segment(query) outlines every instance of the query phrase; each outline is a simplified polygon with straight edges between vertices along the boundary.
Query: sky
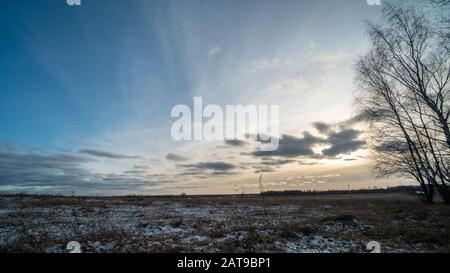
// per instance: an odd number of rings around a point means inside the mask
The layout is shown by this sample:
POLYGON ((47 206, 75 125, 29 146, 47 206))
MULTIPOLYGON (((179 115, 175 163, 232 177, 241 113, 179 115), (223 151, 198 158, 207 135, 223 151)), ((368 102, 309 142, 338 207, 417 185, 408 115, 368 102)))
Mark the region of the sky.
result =
POLYGON ((368 42, 365 32, 365 20, 378 21, 382 6, 368 5, 366 0, 225 1, 213 0, 159 1, 137 0, 82 0, 80 6, 68 6, 65 0, 30 1, 3 1, 0 15, 0 192, 17 192, 98 195, 147 194, 208 194, 258 192, 258 179, 262 175, 266 190, 325 189, 382 187, 407 183, 399 179, 374 179, 362 119, 355 111, 353 96, 356 87, 352 67, 357 57, 367 50, 368 42), (280 147, 270 154, 258 152, 256 142, 249 141, 174 141, 171 136, 171 109, 178 104, 193 105, 194 97, 203 97, 203 104, 232 105, 280 105, 280 147))

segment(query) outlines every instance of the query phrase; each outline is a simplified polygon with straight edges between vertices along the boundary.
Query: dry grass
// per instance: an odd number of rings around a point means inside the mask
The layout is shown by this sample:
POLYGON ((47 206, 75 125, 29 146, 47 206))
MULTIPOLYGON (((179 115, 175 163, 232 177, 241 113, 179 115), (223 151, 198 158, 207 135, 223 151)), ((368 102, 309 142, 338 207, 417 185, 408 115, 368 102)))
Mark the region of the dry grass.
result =
POLYGON ((412 196, 404 194, 368 194, 364 195, 308 196, 290 196, 264 197, 264 207, 257 195, 244 198, 236 196, 200 197, 155 197, 137 196, 115 197, 73 197, 8 195, 0 196, 0 252, 66 252, 65 248, 68 241, 79 241, 84 252, 365 252, 366 243, 373 240, 380 242, 383 252, 450 252, 450 207, 442 204, 425 205, 412 196))

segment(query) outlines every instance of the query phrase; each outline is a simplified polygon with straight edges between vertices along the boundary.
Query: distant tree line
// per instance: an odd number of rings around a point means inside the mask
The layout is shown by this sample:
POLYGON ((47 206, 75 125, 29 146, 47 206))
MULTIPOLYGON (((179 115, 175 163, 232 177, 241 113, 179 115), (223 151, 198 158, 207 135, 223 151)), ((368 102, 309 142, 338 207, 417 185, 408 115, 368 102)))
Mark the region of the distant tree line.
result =
POLYGON ((394 187, 385 188, 367 189, 340 190, 325 190, 321 191, 313 190, 297 190, 275 191, 268 191, 261 193, 261 195, 270 196, 276 196, 297 195, 303 195, 307 196, 312 195, 331 195, 354 194, 365 194, 388 193, 409 193, 414 194, 421 188, 417 186, 396 186, 394 187))

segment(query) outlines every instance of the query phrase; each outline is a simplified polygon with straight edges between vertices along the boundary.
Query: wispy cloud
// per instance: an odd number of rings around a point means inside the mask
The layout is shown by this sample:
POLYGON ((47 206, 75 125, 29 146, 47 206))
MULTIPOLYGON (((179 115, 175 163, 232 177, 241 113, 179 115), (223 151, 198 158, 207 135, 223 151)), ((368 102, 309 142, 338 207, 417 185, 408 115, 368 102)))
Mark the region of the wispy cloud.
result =
POLYGON ((323 69, 325 72, 329 72, 334 69, 341 63, 345 61, 351 60, 353 56, 352 54, 344 52, 324 52, 320 54, 319 54, 317 58, 317 59, 322 65, 323 69))
POLYGON ((299 77, 287 79, 279 83, 272 85, 268 88, 265 91, 265 93, 273 95, 274 94, 284 93, 282 94, 290 93, 298 93, 302 91, 309 90, 307 89, 311 88, 312 84, 302 76, 299 76, 299 77))
POLYGON ((208 51, 208 57, 212 58, 213 57, 221 53, 222 52, 222 48, 219 46, 215 46, 211 48, 208 51))
POLYGON ((11 142, 5 142, 7 143, 3 143, 4 150, 5 149, 9 151, 12 151, 16 149, 17 147, 15 143, 11 142))
POLYGON ((138 156, 134 156, 126 155, 105 151, 93 149, 82 149, 78 152, 81 153, 86 154, 97 157, 101 157, 115 159, 138 159, 143 157, 138 156))
POLYGON ((269 58, 271 59, 265 58, 258 58, 253 60, 248 64, 247 65, 248 69, 252 72, 259 72, 273 69, 281 67, 286 66, 292 65, 292 60, 288 58, 280 58, 277 57, 273 58, 269 58))
POLYGON ((84 155, 67 153, 38 153, 0 152, 0 191, 12 191, 19 192, 23 190, 30 190, 34 192, 38 192, 42 190, 54 192, 65 193, 74 191, 78 194, 123 194, 129 192, 136 192, 162 184, 173 182, 166 175, 164 179, 158 178, 154 178, 144 172, 140 168, 119 173, 99 173, 89 169, 85 165, 95 161, 95 159, 84 155))
POLYGON ((188 160, 188 158, 184 156, 177 154, 173 153, 169 153, 166 155, 166 159, 172 161, 184 161, 188 160))

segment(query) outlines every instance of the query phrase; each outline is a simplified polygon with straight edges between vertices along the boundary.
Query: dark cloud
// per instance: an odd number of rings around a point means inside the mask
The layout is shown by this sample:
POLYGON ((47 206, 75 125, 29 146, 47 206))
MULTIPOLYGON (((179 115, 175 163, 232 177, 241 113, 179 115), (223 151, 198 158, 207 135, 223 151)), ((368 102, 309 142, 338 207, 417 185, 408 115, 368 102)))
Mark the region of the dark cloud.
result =
MULTIPOLYGON (((309 132, 304 132, 302 137, 298 137, 290 135, 283 135, 279 140, 279 146, 277 150, 273 151, 264 151, 256 150, 250 154, 257 157, 268 157, 277 158, 278 162, 265 160, 258 164, 275 167, 292 162, 282 160, 291 159, 297 157, 306 157, 319 159, 325 157, 335 157, 342 154, 348 154, 365 147, 366 141, 358 139, 362 132, 351 127, 355 124, 369 119, 372 113, 363 112, 345 121, 335 123, 315 122, 311 125, 321 134, 317 137, 309 132), (321 153, 314 153, 313 147, 330 146, 321 150, 321 153)), ((246 153, 240 153, 243 155, 249 155, 246 153)), ((259 137, 258 141, 262 142, 259 137)))
POLYGON ((375 117, 380 116, 384 116, 383 111, 373 111, 365 110, 360 112, 354 116, 340 123, 341 126, 344 127, 350 127, 358 123, 369 121, 375 117))
POLYGON ((360 137, 361 132, 357 130, 353 129, 347 129, 337 132, 333 132, 328 135, 327 142, 332 145, 329 148, 322 150, 322 154, 326 156, 333 157, 342 154, 347 154, 358 150, 364 147, 366 142, 362 140, 358 140, 359 135, 360 137))
POLYGON ((179 166, 186 168, 196 170, 204 170, 223 171, 229 171, 236 168, 236 166, 232 164, 224 162, 202 162, 198 163, 181 165, 179 166))
POLYGON ((337 132, 333 132, 328 135, 327 142, 333 145, 338 144, 352 140, 358 138, 361 133, 359 130, 353 129, 347 129, 337 132))
POLYGON ((263 134, 261 133, 259 134, 246 134, 246 137, 249 139, 255 140, 261 143, 270 143, 272 138, 272 136, 267 134, 263 134))
POLYGON ((263 159, 261 163, 261 164, 266 165, 276 166, 280 166, 282 165, 291 163, 296 162, 296 160, 290 159, 276 158, 272 158, 268 157, 263 159))
POLYGON ((150 166, 146 165, 134 165, 133 167, 134 169, 145 170, 150 169, 150 166))
POLYGON ((320 133, 325 134, 329 133, 331 129, 331 125, 323 122, 315 122, 312 124, 314 128, 318 130, 320 133))
POLYGON ((92 156, 108 158, 115 159, 137 159, 142 157, 136 156, 132 156, 114 153, 106 151, 99 150, 93 149, 81 149, 83 150, 79 150, 79 153, 87 154, 92 156))
POLYGON ((361 111, 361 112, 348 119, 338 122, 334 123, 316 122, 312 123, 312 125, 316 130, 322 134, 328 135, 328 134, 332 133, 337 130, 343 130, 351 128, 354 125, 359 123, 368 121, 369 120, 375 116, 380 114, 381 113, 378 114, 372 111, 361 111))
POLYGON ((227 176, 235 174, 238 174, 238 172, 222 171, 213 171, 211 174, 211 175, 216 176, 227 176))
POLYGON ((286 157, 309 156, 314 155, 313 146, 317 144, 324 143, 324 139, 314 136, 308 132, 304 132, 302 138, 298 138, 290 135, 283 135, 281 139, 279 139, 279 146, 277 150, 273 151, 262 151, 258 150, 252 153, 255 156, 279 156, 286 157))
POLYGON ((188 158, 174 153, 169 153, 166 155, 166 159, 171 161, 175 161, 179 162, 180 161, 184 161, 188 160, 188 158))
POLYGON ((226 145, 237 146, 242 147, 240 146, 244 146, 248 144, 246 141, 235 139, 229 139, 224 141, 226 145))
POLYGON ((258 168, 253 172, 256 173, 266 173, 275 172, 276 170, 276 169, 269 167, 261 167, 263 168, 258 168))
POLYGON ((351 141, 334 145, 331 147, 323 150, 322 152, 324 155, 333 157, 342 154, 347 154, 358 150, 364 147, 365 143, 365 141, 355 140, 351 141))
POLYGON ((225 176, 235 174, 238 172, 232 171, 239 168, 236 165, 224 162, 201 162, 199 163, 176 165, 184 170, 178 174, 183 175, 187 175, 194 176, 197 178, 206 178, 214 176, 225 176))

